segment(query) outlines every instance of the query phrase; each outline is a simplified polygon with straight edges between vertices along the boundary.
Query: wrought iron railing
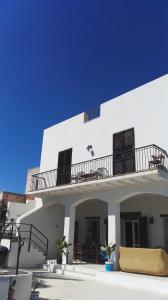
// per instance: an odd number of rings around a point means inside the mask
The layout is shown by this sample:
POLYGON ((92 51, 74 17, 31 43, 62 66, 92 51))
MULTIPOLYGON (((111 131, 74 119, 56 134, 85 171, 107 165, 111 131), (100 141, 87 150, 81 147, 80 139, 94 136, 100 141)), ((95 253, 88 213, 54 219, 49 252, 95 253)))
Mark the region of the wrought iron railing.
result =
MULTIPOLYGON (((20 223, 16 223, 16 224, 19 228, 19 230, 21 237, 23 241, 27 242, 27 249, 29 253, 32 245, 40 251, 46 256, 46 260, 47 259, 48 249, 48 238, 32 224, 20 223)), ((9 224, 10 226, 7 228, 3 237, 4 238, 6 238, 10 240, 10 251, 13 242, 17 241, 17 233, 13 226, 9 224)), ((6 222, 5 225, 8 225, 6 222)))
POLYGON ((103 179, 126 174, 131 173, 146 171, 158 168, 161 168, 168 171, 168 155, 166 151, 159 147, 153 144, 146 146, 137 148, 133 150, 129 150, 122 152, 87 161, 86 161, 69 166, 65 166, 60 169, 56 169, 32 175, 31 186, 31 191, 34 191, 52 188, 57 186, 75 184, 93 180, 103 179))

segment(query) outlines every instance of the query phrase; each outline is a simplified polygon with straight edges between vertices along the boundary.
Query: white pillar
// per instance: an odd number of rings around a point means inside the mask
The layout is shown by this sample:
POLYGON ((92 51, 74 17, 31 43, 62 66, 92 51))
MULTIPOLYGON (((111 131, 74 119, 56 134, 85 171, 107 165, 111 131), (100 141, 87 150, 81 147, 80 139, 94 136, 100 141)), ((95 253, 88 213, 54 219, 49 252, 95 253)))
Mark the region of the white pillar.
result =
POLYGON ((120 245, 120 203, 116 203, 116 202, 109 201, 108 206, 108 244, 113 243, 117 244, 116 245, 116 260, 115 264, 116 270, 118 267, 118 248, 120 245))
MULTIPOLYGON (((74 242, 74 238, 75 220, 75 207, 71 206, 67 205, 69 206, 65 206, 65 210, 64 225, 64 235, 66 238, 66 240, 67 242, 72 244, 68 249, 68 263, 72 263, 73 261, 73 254, 74 242)), ((63 264, 66 264, 67 262, 66 260, 66 256, 63 256, 63 264)))

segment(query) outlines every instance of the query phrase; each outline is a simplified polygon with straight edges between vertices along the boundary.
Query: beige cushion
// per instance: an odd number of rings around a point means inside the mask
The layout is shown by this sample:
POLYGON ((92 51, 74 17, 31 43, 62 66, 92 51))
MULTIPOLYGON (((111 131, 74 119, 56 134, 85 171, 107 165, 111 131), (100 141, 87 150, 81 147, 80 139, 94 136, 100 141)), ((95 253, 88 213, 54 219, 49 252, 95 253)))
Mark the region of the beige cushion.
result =
POLYGON ((164 276, 168 275, 168 255, 164 250, 160 249, 156 249, 136 248, 120 247, 119 250, 120 257, 119 259, 119 263, 121 271, 137 273, 140 273, 153 275, 164 276))

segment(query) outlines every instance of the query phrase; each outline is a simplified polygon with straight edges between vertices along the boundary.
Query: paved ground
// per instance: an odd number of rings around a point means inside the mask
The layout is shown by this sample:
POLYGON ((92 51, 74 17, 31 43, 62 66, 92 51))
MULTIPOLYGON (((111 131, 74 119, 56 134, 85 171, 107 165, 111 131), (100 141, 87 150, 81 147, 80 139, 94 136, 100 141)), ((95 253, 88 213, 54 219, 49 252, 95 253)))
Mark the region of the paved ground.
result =
POLYGON ((128 300, 168 300, 168 295, 156 293, 148 292, 138 289, 135 290, 118 287, 92 280, 88 279, 77 279, 70 277, 54 276, 50 275, 50 278, 46 278, 39 274, 35 276, 40 279, 40 285, 39 289, 40 293, 40 299, 43 300, 107 300, 128 300))

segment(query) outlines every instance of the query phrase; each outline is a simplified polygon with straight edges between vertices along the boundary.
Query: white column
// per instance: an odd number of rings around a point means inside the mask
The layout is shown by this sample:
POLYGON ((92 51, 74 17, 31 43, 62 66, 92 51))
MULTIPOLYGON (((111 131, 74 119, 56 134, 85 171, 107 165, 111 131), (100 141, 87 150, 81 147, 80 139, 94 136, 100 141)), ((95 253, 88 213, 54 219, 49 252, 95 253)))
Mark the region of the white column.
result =
POLYGON ((118 267, 118 248, 120 244, 120 203, 116 203, 111 201, 109 201, 108 206, 108 244, 113 243, 117 244, 116 245, 116 260, 115 264, 116 270, 118 267))
POLYGON ((74 242, 74 238, 75 220, 75 207, 71 206, 67 205, 69 206, 65 206, 65 210, 64 225, 64 235, 66 238, 66 240, 67 242, 72 244, 68 249, 68 263, 66 260, 66 256, 63 256, 63 264, 70 263, 74 262, 73 261, 73 254, 74 242))

